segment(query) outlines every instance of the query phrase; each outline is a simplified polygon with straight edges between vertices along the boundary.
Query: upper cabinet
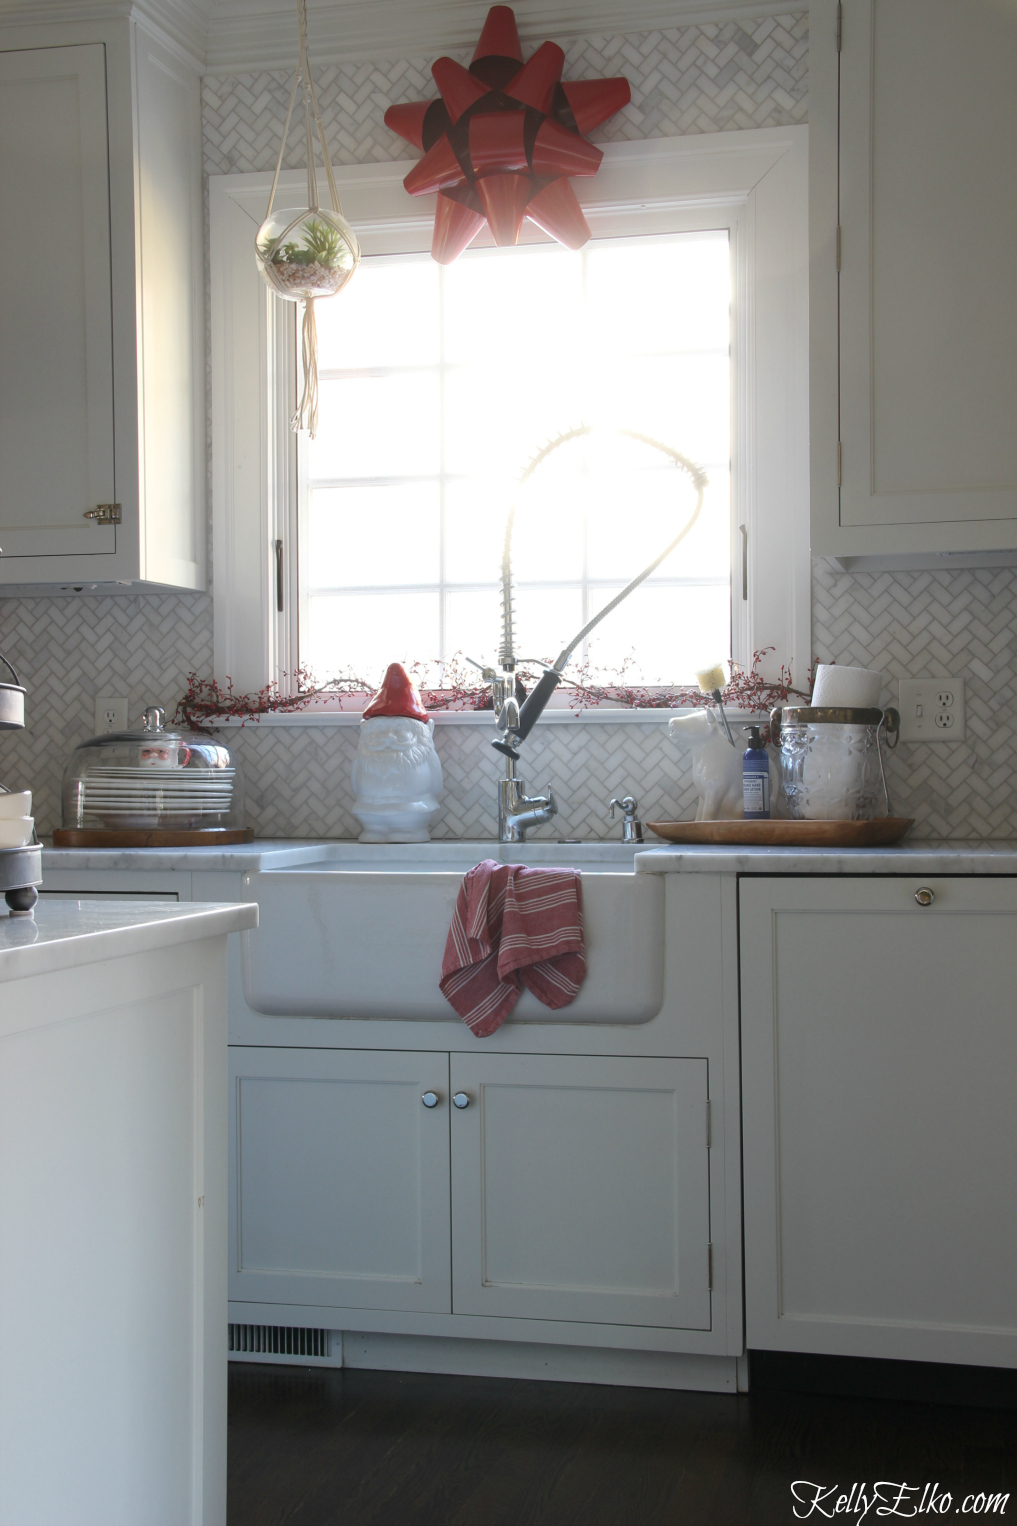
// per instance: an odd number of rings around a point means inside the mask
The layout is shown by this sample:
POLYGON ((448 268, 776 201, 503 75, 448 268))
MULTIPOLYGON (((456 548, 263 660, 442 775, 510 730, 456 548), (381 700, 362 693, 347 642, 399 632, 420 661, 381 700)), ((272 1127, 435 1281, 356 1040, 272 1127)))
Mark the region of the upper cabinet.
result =
POLYGON ((0 294, 0 591, 10 593, 41 585, 143 584, 186 589, 205 587, 203 276, 199 77, 195 66, 132 20, 0 29, 0 192, 9 256, 0 294))
POLYGON ((842 559, 877 558, 891 565, 942 565, 943 556, 1011 551, 1017 548, 1017 151, 1017 7, 994 0, 842 0, 819 0, 810 11, 810 114, 812 551, 842 559))

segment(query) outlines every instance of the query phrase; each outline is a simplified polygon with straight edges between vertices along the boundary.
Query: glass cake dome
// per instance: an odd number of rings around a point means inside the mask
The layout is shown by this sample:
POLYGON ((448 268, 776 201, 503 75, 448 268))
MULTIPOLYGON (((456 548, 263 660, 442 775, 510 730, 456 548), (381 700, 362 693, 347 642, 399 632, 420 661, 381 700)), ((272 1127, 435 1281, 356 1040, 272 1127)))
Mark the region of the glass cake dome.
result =
POLYGON ((165 726, 164 710, 156 705, 145 709, 142 728, 90 738, 74 749, 65 771, 62 788, 63 830, 94 831, 239 832, 244 828, 244 790, 242 773, 229 747, 208 736, 165 726))

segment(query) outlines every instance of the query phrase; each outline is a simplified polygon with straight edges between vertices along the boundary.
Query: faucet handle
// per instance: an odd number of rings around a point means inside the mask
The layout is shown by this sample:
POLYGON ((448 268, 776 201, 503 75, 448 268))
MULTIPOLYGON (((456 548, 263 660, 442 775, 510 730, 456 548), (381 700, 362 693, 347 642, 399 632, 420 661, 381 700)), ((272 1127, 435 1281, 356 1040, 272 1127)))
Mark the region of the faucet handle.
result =
POLYGON ((558 812, 558 808, 555 796, 550 782, 547 787, 547 807, 549 815, 554 817, 558 812))

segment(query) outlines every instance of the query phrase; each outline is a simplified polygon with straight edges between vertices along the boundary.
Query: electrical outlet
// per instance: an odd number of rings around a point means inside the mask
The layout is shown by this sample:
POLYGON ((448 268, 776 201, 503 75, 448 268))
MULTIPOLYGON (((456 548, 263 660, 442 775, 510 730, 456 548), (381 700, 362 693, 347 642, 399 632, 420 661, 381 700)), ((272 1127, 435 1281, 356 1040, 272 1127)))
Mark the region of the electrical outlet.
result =
POLYGON ((965 739, 965 706, 964 679, 960 677, 933 677, 931 678, 899 681, 899 708, 901 716, 900 740, 912 742, 958 742, 965 739))
POLYGON ((125 697, 101 696, 95 699, 95 734, 100 735, 127 730, 128 724, 128 702, 125 697))

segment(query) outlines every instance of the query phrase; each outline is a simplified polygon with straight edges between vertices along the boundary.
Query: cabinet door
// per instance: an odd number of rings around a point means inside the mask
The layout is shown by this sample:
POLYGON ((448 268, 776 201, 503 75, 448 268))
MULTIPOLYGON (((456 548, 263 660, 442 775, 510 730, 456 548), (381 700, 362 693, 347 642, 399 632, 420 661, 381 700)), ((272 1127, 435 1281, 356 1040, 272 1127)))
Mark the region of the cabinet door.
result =
POLYGON ((709 1176, 707 1130, 707 1060, 451 1055, 452 1094, 464 1093, 469 1105, 451 1110, 453 1205, 454 1312, 458 1313, 705 1329, 710 1327, 709 1176))
POLYGON ((960 878, 902 879, 751 879, 740 886, 743 1075, 742 1079, 747 1343, 749 1347, 975 1363, 1017 1364, 1017 1127, 1017 881, 960 878), (914 900, 920 887, 935 893, 927 908, 914 900))
POLYGON ((230 1298, 236 1300, 399 1310, 450 1312, 448 1114, 448 1055, 443 1053, 300 1050, 237 1047, 230 1050, 230 1298), (424 1107, 422 1093, 437 1092, 437 1106, 424 1107))
MULTIPOLYGON (((970 548, 963 523, 1017 520, 1017 165, 1013 148, 1017 138, 1017 13, 1012 6, 984 0, 844 0, 840 79, 840 165, 841 527, 955 526, 953 545, 970 548)), ((940 550, 940 542, 918 539, 918 549, 940 550)))
POLYGON ((84 518, 85 510, 115 501, 109 179, 104 45, 97 44, 0 53, 0 195, 7 257, 0 292, 0 565, 35 556, 106 556, 116 551, 116 529, 84 518))

